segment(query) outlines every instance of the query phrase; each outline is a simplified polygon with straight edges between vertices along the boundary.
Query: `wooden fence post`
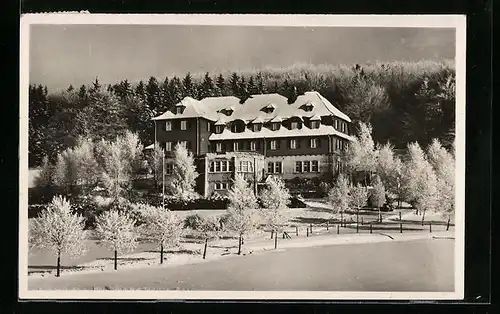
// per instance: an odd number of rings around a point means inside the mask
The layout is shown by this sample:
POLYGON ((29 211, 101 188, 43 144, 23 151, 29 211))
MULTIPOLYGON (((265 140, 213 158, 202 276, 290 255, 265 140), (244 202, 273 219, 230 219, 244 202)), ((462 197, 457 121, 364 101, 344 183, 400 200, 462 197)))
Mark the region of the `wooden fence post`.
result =
POLYGON ((340 227, 337 223, 337 234, 339 234, 340 228, 340 227))
POLYGON ((309 236, 309 227, 306 228, 307 231, 305 232, 307 232, 306 235, 308 238, 309 236))
POLYGON ((370 221, 370 234, 372 234, 372 224, 370 221))
POLYGON ((299 236, 298 230, 298 226, 295 226, 296 236, 299 236))
POLYGON ((429 232, 432 233, 432 222, 429 222, 429 232))
POLYGON ((403 233, 402 222, 400 222, 400 233, 403 233))
POLYGON ((448 231, 450 226, 450 217, 448 217, 446 229, 446 231, 448 231))

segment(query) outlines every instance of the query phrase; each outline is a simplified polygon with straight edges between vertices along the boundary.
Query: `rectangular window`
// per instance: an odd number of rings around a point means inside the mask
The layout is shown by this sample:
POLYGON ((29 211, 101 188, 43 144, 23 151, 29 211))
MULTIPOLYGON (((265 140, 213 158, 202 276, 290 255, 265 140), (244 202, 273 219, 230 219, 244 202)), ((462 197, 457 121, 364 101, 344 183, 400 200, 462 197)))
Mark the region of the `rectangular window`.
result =
POLYGON ((180 141, 179 140, 178 145, 187 149, 187 141, 180 141))
POLYGON ((275 162, 275 171, 273 172, 278 173, 282 173, 282 163, 280 162, 275 162))
POLYGON ((211 130, 211 126, 210 122, 207 122, 207 131, 210 132, 211 130))
POLYGON ((318 121, 312 121, 311 124, 311 128, 314 129, 319 128, 320 124, 320 122, 318 121))
POLYGON ((255 141, 251 141, 250 144, 250 150, 252 151, 256 151, 257 149, 257 142, 255 141))
POLYGON ((339 130, 338 129, 338 121, 336 118, 334 121, 335 129, 339 130))
POLYGON ((216 152, 222 152, 222 143, 218 142, 216 144, 216 152))
POLYGON ((214 172, 215 170, 215 162, 213 161, 209 163, 211 164, 210 165, 209 170, 210 172, 214 172))
POLYGON ((295 139, 291 139, 293 140, 290 140, 290 149, 296 149, 297 147, 297 141, 295 139))
POLYGON ((303 172, 310 172, 310 161, 304 161, 303 164, 303 172))
POLYGON ((221 172, 227 172, 228 168, 227 170, 227 161, 221 161, 221 172))
POLYGON ((173 164, 171 163, 167 163, 165 166, 165 172, 167 175, 171 175, 173 172, 173 164))
POLYGON ((215 161, 215 172, 220 172, 221 170, 221 162, 219 161, 215 161))
POLYGON ((170 121, 166 121, 165 126, 165 130, 167 131, 171 131, 172 129, 172 122, 170 121))
POLYGON ((295 164, 295 172, 299 173, 302 172, 302 162, 300 161, 296 161, 295 164))
POLYGON ((311 171, 314 172, 319 172, 319 161, 315 160, 313 162, 312 160, 311 167, 311 171))
POLYGON ((233 151, 238 151, 239 149, 239 143, 238 142, 234 142, 233 145, 233 151))
POLYGON ((227 190, 228 188, 228 183, 222 182, 218 182, 216 183, 215 184, 215 190, 227 190))
POLYGON ((291 122, 290 125, 290 129, 297 129, 298 127, 298 122, 291 122))
POLYGON ((273 173, 274 167, 274 163, 270 162, 269 161, 268 166, 267 172, 269 173, 273 173))
POLYGON ((261 129, 261 124, 253 124, 253 131, 256 132, 260 131, 261 129))
POLYGON ((252 162, 248 161, 240 161, 239 170, 239 172, 243 172, 247 173, 248 172, 253 172, 253 166, 252 162))
POLYGON ((217 125, 215 128, 216 133, 217 133, 219 134, 223 132, 224 126, 220 125, 217 125))
POLYGON ((172 142, 166 142, 165 145, 165 150, 168 151, 172 151, 172 142))
POLYGON ((310 141, 310 147, 313 148, 317 148, 318 140, 317 138, 311 138, 310 141))
POLYGON ((274 131, 278 130, 280 126, 280 124, 275 122, 276 123, 272 123, 271 125, 271 129, 274 131))
POLYGON ((176 108, 176 112, 177 114, 181 114, 182 112, 182 107, 181 106, 177 106, 176 108))
POLYGON ((181 130, 187 130, 187 121, 185 120, 181 120, 180 124, 181 126, 181 130))
POLYGON ((276 150, 277 148, 277 141, 275 140, 271 140, 270 143, 270 149, 272 150, 276 150))

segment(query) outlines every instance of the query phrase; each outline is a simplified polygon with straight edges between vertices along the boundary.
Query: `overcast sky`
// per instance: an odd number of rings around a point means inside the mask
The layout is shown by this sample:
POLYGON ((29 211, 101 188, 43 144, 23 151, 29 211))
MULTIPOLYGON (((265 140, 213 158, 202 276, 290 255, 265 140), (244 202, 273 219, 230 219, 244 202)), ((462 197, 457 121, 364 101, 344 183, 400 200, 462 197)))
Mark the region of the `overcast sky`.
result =
POLYGON ((349 64, 379 61, 455 58, 455 29, 405 28, 352 28, 326 27, 322 28, 298 27, 175 26, 169 25, 33 25, 31 29, 30 50, 30 83, 47 85, 51 90, 65 88, 70 85, 89 84, 97 75, 103 84, 114 83, 124 79, 131 81, 146 80, 151 76, 159 78, 176 74, 183 75, 188 72, 222 71, 255 68, 267 66, 285 67, 298 63, 329 64, 349 64))

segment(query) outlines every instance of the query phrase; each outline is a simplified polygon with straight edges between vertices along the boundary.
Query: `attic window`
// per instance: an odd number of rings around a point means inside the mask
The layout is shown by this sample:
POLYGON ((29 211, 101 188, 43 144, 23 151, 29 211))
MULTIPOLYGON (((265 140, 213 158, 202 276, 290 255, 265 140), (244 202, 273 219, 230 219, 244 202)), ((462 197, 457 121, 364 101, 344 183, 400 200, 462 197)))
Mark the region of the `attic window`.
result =
POLYGON ((314 106, 312 103, 305 103, 307 104, 303 105, 303 110, 307 112, 313 111, 312 110, 314 106))
POLYGON ((254 132, 257 132, 261 130, 262 128, 262 124, 260 123, 254 123, 253 125, 252 123, 252 128, 254 132))
POLYGON ((232 107, 228 107, 228 108, 223 109, 223 113, 227 115, 228 116, 229 116, 233 113, 234 109, 232 107))
POLYGON ((272 113, 274 111, 275 107, 273 104, 270 104, 263 108, 263 110, 267 113, 272 113))

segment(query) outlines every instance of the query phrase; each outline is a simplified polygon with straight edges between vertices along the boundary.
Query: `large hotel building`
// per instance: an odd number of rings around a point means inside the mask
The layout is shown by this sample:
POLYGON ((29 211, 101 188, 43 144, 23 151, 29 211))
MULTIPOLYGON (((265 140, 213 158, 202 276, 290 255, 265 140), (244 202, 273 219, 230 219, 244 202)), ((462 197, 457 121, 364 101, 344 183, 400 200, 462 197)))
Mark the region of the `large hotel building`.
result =
POLYGON ((242 173, 256 187, 271 175, 279 176, 287 182, 295 178, 331 178, 337 174, 341 167, 339 155, 352 139, 349 133, 351 119, 335 107, 318 92, 310 91, 298 96, 291 104, 286 97, 279 94, 261 94, 242 99, 232 96, 210 97, 199 100, 187 97, 168 111, 154 118, 155 128, 155 142, 166 151, 166 181, 172 170, 172 152, 176 144, 184 146, 193 153, 199 175, 197 179, 197 192, 206 197, 219 193, 223 194, 228 190, 236 172, 242 173))

